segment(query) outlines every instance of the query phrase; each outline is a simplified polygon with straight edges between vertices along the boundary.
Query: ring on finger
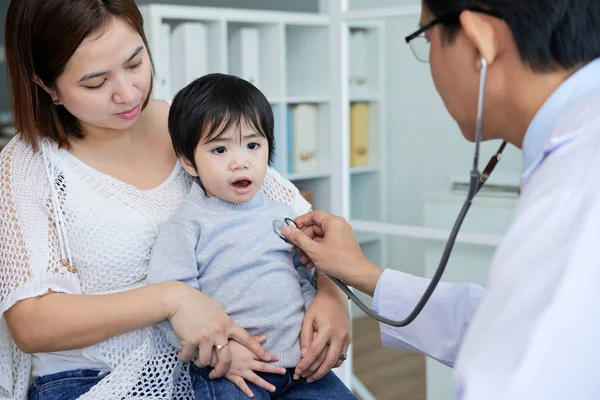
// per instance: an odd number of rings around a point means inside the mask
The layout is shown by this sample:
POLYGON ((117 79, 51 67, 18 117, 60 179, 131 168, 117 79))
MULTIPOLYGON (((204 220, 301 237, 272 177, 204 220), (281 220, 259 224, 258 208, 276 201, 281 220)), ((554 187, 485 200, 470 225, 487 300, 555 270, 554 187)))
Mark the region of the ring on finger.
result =
POLYGON ((224 344, 221 344, 215 345, 215 349, 218 351, 222 350, 222 349, 228 345, 228 342, 224 344))

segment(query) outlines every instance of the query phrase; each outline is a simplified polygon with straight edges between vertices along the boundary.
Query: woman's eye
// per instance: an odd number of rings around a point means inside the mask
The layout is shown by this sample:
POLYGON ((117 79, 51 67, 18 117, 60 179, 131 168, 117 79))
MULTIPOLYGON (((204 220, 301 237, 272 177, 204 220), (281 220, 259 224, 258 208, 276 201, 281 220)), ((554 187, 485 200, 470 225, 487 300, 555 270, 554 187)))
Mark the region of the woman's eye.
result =
POLYGON ((134 70, 139 68, 142 64, 143 59, 142 61, 141 59, 137 64, 130 66, 129 69, 134 70))
POLYGON ((226 148, 222 146, 218 147, 214 149, 213 148, 213 153, 218 154, 222 154, 226 152, 226 148))
POLYGON ((248 148, 251 150, 258 149, 260 146, 260 144, 255 142, 252 142, 248 144, 248 148))
POLYGON ((86 88, 92 90, 96 90, 101 89, 106 81, 106 79, 104 79, 101 84, 94 86, 86 86, 86 88))

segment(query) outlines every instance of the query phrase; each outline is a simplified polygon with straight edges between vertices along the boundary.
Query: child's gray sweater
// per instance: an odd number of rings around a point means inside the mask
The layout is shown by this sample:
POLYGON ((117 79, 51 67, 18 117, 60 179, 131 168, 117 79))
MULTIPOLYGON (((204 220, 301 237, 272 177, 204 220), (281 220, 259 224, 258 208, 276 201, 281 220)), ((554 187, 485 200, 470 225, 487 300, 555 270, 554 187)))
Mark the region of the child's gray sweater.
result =
MULTIPOLYGON (((273 219, 295 218, 291 208, 266 198, 261 190, 250 202, 242 204, 229 203, 216 197, 206 197, 203 190, 198 184, 194 184, 186 199, 168 222, 163 225, 153 248, 148 275, 148 283, 176 280, 189 284, 218 301, 233 320, 253 335, 265 335, 267 339, 263 346, 270 352, 277 355, 280 361, 276 365, 294 368, 300 359, 299 334, 305 310, 314 298, 315 290, 311 283, 311 274, 304 267, 293 263, 293 246, 285 242, 273 231, 273 219)), ((168 322, 163 322, 158 326, 166 332, 169 342, 179 349, 181 345, 168 322)))

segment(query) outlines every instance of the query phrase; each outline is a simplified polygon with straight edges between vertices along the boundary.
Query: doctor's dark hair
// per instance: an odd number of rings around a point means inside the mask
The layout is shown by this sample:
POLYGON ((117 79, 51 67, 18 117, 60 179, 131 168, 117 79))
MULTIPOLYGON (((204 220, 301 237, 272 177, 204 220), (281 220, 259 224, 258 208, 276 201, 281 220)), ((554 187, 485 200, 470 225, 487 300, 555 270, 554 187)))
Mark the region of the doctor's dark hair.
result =
MULTIPOLYGON (((567 69, 581 66, 600 56, 600 0, 424 0, 425 7, 436 17, 458 10, 464 10, 476 6, 496 12, 507 24, 511 31, 522 61, 536 72, 549 72, 561 67, 567 69)), ((442 28, 445 38, 451 42, 460 28, 458 19, 442 21, 442 28)))
POLYGON ((243 122, 267 139, 269 154, 269 165, 272 161, 275 147, 274 134, 274 121, 273 112, 270 104, 262 92, 249 82, 236 76, 216 73, 203 76, 195 80, 179 91, 174 98, 169 112, 168 127, 176 154, 190 162, 196 168, 194 158, 195 150, 200 142, 210 142, 217 139, 230 129, 234 127, 240 131, 243 122))
MULTIPOLYGON (((36 149, 38 138, 47 138, 55 142, 60 146, 68 148, 70 140, 83 138, 80 122, 62 105, 55 106, 51 97, 33 79, 38 79, 48 88, 56 89, 56 81, 63 73, 70 59, 85 39, 106 32, 115 18, 124 22, 139 34, 152 61, 143 27, 143 19, 140 11, 133 0, 11 0, 7 12, 5 28, 5 43, 14 125, 22 138, 36 149)), ((148 104, 150 94, 143 103, 142 109, 148 104)))

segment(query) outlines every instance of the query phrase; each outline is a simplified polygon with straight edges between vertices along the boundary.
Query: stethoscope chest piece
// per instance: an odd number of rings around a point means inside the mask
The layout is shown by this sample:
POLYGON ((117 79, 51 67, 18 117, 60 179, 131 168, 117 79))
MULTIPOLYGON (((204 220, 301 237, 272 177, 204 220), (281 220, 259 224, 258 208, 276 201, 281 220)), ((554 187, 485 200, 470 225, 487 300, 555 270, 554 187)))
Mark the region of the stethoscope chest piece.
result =
POLYGON ((279 237, 287 243, 292 244, 288 239, 284 237, 281 231, 286 225, 289 226, 293 226, 297 228, 296 224, 292 219, 288 218, 284 218, 284 220, 273 220, 273 223, 272 223, 274 231, 279 237))

